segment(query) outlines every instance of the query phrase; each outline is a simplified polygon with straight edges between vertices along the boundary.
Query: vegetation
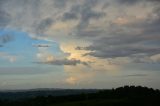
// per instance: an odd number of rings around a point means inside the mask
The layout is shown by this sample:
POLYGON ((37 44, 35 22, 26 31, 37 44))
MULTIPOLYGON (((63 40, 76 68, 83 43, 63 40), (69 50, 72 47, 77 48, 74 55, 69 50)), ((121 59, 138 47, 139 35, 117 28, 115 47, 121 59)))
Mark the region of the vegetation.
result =
POLYGON ((16 100, 1 100, 0 102, 0 106, 41 106, 99 106, 97 105, 102 106, 156 106, 160 105, 160 92, 159 90, 155 90, 151 88, 144 87, 138 86, 137 87, 133 86, 126 86, 118 88, 109 90, 99 90, 98 92, 90 93, 85 93, 73 95, 57 96, 39 96, 32 98, 16 100))

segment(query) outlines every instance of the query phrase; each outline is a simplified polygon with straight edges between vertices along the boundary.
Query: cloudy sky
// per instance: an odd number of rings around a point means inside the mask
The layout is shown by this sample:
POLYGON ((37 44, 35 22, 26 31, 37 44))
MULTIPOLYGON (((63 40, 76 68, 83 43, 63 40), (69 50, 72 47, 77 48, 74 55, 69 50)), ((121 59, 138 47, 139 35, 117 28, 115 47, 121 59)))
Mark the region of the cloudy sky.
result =
POLYGON ((0 0, 0 89, 20 89, 43 88, 111 88, 126 85, 141 85, 156 88, 160 88, 160 11, 160 0, 0 0))

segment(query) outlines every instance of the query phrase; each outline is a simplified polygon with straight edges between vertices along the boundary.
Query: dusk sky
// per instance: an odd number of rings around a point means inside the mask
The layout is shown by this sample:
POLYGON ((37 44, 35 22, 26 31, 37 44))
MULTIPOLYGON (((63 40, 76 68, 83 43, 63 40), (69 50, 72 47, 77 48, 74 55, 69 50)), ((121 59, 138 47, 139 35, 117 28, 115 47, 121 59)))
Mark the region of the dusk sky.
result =
POLYGON ((160 89, 160 0, 0 0, 0 90, 9 89, 21 89, 44 88, 112 88, 127 85, 138 85, 156 88, 160 89))

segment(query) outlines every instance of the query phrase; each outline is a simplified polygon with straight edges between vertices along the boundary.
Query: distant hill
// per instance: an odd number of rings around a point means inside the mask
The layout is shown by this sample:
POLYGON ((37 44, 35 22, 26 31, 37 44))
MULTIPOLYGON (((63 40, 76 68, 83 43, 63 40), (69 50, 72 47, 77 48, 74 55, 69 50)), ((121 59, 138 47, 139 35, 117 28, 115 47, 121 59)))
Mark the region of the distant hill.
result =
POLYGON ((23 99, 9 100, 0 100, 0 106, 160 106, 160 90, 155 90, 151 88, 144 87, 138 86, 123 86, 125 87, 120 87, 115 89, 105 90, 60 90, 42 91, 35 91, 15 92, 8 92, 6 93, 8 97, 9 96, 12 95, 16 93, 16 96, 14 97, 20 97, 20 96, 24 97, 28 97, 23 99), (32 95, 31 97, 27 96, 25 95, 32 95), (51 94, 53 93, 54 95, 51 94))
POLYGON ((45 96, 43 97, 52 96, 63 96, 72 95, 76 95, 84 93, 94 93, 99 91, 95 89, 31 89, 29 90, 10 90, 0 91, 0 100, 14 100, 23 99, 30 98, 34 98, 38 96, 45 96))

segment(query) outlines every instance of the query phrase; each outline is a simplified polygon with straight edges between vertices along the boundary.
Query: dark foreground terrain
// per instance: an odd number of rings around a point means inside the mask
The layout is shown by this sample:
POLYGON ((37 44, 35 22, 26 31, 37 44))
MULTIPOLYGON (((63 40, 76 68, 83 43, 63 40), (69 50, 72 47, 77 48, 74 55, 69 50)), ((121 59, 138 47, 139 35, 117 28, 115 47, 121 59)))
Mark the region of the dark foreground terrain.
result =
MULTIPOLYGON (((46 91, 43 93, 40 92, 36 93, 38 91, 32 91, 33 94, 38 96, 33 96, 32 94, 32 97, 28 96, 29 94, 25 92, 10 92, 4 93, 1 92, 0 95, 1 100, 0 101, 0 106, 160 106, 160 92, 159 90, 155 90, 151 88, 144 87, 138 86, 137 87, 133 86, 125 86, 119 88, 108 90, 84 90, 78 90, 76 91, 80 93, 76 93, 75 94, 76 90, 73 90, 74 93, 70 93, 72 92, 72 90, 68 91, 71 92, 66 94, 68 95, 56 95, 50 94, 52 95, 46 95, 52 92, 50 91, 48 92, 46 91), (6 99, 6 97, 12 95, 14 98, 14 94, 16 94, 15 97, 18 97, 23 96, 23 98, 16 99, 10 98, 6 99), (5 99, 3 98, 4 95, 5 99)), ((63 93, 68 92, 67 90, 63 91, 62 89, 63 93)))

